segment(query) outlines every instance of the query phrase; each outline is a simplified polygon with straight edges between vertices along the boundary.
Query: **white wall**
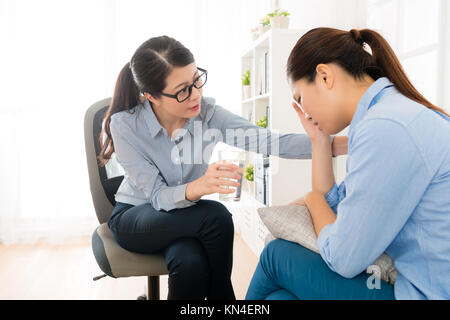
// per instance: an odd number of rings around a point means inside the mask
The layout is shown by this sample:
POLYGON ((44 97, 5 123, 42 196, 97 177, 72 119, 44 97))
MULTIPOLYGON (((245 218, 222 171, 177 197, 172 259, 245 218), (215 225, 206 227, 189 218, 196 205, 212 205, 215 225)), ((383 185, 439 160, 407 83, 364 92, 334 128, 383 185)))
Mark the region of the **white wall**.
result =
POLYGON ((450 85, 448 75, 450 59, 449 41, 450 35, 448 18, 450 17, 448 0, 369 0, 367 7, 367 26, 380 32, 389 42, 399 58, 401 63, 414 86, 429 100, 438 106, 450 109, 448 89, 450 85))
POLYGON ((335 1, 336 0, 311 1, 285 0, 281 2, 282 6, 287 8, 292 14, 292 27, 310 29, 318 27, 332 27, 347 30, 361 26, 365 23, 365 0, 345 0, 335 1))

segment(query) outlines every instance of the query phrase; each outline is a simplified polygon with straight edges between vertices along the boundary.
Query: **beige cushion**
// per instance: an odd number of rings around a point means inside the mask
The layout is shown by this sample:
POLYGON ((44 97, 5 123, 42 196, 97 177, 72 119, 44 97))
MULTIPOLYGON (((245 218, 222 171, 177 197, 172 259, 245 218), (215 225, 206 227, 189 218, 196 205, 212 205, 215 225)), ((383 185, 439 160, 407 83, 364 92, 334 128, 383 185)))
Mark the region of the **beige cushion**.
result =
POLYGON ((103 242, 105 252, 113 274, 116 277, 145 276, 154 276, 168 274, 164 257, 159 254, 141 254, 128 251, 119 246, 113 237, 112 233, 107 224, 103 222, 97 229, 97 233, 103 242))
MULTIPOLYGON (((320 253, 317 246, 317 238, 309 211, 306 206, 294 205, 286 205, 282 206, 264 207, 257 209, 262 221, 274 237, 298 243, 304 247, 317 253, 320 253)), ((372 265, 378 266, 381 274, 374 273, 383 280, 389 283, 393 284, 397 275, 397 271, 391 258, 384 252, 372 265)), ((368 273, 373 273, 377 268, 370 267, 366 269, 368 273)))

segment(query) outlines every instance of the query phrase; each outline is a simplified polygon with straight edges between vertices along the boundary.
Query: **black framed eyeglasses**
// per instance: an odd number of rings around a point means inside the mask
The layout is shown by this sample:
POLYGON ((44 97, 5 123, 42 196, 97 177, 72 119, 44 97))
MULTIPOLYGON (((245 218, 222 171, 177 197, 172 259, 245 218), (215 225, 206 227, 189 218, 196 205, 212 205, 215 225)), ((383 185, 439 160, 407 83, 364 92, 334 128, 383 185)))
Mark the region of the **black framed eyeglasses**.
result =
POLYGON ((185 87, 173 95, 171 94, 161 93, 161 95, 172 98, 176 99, 179 103, 181 103, 185 101, 191 96, 192 92, 192 88, 194 87, 197 89, 199 89, 203 87, 207 81, 207 70, 201 68, 197 68, 201 73, 193 82, 191 85, 185 87))

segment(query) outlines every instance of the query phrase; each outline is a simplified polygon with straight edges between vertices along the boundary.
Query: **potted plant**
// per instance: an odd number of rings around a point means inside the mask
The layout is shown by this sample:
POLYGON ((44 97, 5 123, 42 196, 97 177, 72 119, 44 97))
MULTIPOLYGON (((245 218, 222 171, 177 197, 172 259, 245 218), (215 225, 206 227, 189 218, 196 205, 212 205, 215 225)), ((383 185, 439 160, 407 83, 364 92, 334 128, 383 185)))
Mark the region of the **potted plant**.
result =
POLYGON ((283 11, 279 9, 276 9, 275 11, 268 14, 269 20, 270 25, 274 28, 288 28, 289 24, 289 17, 290 13, 286 11, 283 11))
POLYGON ((245 170, 244 177, 246 181, 247 187, 248 193, 254 196, 254 165, 252 164, 245 166, 245 170))
POLYGON ((259 25, 258 24, 259 35, 261 35, 263 34, 270 29, 270 18, 269 16, 265 16, 265 17, 261 19, 259 25))
POLYGON ((251 96, 251 86, 250 77, 250 70, 248 70, 244 73, 243 73, 241 78, 242 82, 244 99, 249 99, 251 96))
POLYGON ((267 128, 267 116, 264 116, 264 118, 256 122, 256 125, 264 128, 267 128))

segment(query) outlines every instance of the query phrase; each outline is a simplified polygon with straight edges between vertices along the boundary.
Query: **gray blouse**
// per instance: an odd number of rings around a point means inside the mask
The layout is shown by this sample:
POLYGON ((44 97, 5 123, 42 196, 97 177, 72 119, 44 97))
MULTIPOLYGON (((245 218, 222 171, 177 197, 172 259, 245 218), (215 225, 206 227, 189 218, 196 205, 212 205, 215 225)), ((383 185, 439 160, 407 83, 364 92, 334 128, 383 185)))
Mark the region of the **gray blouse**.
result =
POLYGON ((191 206, 196 203, 186 199, 185 192, 188 183, 201 177, 207 170, 210 158, 215 145, 220 142, 249 151, 277 156, 288 159, 311 159, 311 143, 308 136, 304 134, 279 134, 258 126, 216 104, 213 98, 203 97, 200 105, 201 111, 197 117, 189 119, 182 128, 173 133, 173 137, 168 136, 166 129, 162 127, 158 121, 148 100, 132 108, 130 113, 126 111, 118 112, 111 117, 110 129, 114 145, 116 160, 124 170, 124 178, 115 196, 115 201, 137 205, 149 203, 156 209, 168 211, 191 206))

